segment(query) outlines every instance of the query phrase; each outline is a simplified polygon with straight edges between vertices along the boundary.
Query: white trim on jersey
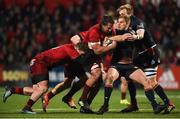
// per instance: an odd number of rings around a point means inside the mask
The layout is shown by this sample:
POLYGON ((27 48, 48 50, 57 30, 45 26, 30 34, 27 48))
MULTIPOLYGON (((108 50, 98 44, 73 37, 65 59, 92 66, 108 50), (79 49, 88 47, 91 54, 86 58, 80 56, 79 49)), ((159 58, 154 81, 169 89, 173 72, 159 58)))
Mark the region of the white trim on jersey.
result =
POLYGON ((96 63, 95 62, 91 68, 91 70, 98 68, 100 68, 99 64, 96 63))
POLYGON ((100 40, 99 42, 88 42, 88 45, 89 49, 92 49, 92 46, 95 45, 101 45, 101 44, 100 40))
MULTIPOLYGON (((137 53, 140 54, 141 54, 147 51, 149 49, 146 49, 140 52, 137 53)), ((157 45, 155 44, 156 45, 151 46, 151 48, 153 48, 157 45)))

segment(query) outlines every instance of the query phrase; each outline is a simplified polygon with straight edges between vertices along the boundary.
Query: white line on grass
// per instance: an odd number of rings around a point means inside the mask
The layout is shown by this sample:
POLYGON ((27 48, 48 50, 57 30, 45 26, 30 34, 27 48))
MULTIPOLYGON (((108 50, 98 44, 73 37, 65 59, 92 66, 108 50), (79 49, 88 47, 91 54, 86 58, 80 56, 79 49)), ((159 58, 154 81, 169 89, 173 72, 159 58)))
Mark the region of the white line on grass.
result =
MULTIPOLYGON (((179 100, 180 96, 180 95, 168 95, 169 98, 178 98, 179 100)), ((141 94, 137 94, 137 97, 142 98, 146 98, 146 96, 142 94, 141 96, 141 94)), ((4 92, 0 92, 0 96, 2 94, 4 94, 4 92)))
MULTIPOLYGON (((47 111, 68 111, 69 112, 78 111, 80 110, 76 110, 64 108, 48 108, 47 111)), ((17 109, 15 110, 1 111, 0 112, 0 113, 4 112, 8 112, 21 111, 21 109, 17 109)), ((42 109, 40 108, 33 108, 34 111, 42 111, 42 109)), ((109 109, 109 111, 120 111, 120 109, 109 109)), ((147 111, 152 110, 150 109, 140 109, 140 111, 144 111, 142 110, 147 111)))
MULTIPOLYGON (((75 112, 80 110, 76 109, 77 110, 73 109, 68 108, 70 109, 64 108, 48 108, 47 111, 62 111, 75 112)), ((21 109, 17 109, 15 110, 1 111, 0 112, 0 113, 4 112, 8 112, 21 111, 21 109)), ((142 108, 140 109, 138 110, 140 111, 152 111, 152 109, 142 108)), ((116 108, 112 108, 108 110, 111 111, 119 111, 122 109, 118 108, 120 109, 116 108)), ((38 111, 42 111, 42 109, 40 108, 33 108, 33 110, 38 111)), ((180 109, 174 109, 179 112, 180 110, 180 109)))

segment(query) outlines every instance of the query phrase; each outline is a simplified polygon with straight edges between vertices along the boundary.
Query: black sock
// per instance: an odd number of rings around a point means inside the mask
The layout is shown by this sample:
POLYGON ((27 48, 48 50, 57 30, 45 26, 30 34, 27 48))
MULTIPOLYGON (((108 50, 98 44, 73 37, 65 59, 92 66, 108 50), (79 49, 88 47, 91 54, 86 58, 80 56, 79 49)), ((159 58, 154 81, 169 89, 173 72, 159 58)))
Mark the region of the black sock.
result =
POLYGON ((169 104, 169 100, 162 87, 158 84, 154 89, 154 90, 159 96, 163 101, 165 104, 169 104))
POLYGON ((136 94, 136 88, 135 84, 131 81, 128 82, 128 87, 131 101, 131 105, 137 105, 136 94))
POLYGON ((108 106, 109 105, 109 101, 112 91, 113 88, 109 86, 107 87, 105 87, 105 91, 104 94, 105 92, 104 97, 104 105, 108 106))
POLYGON ((85 84, 82 95, 81 95, 80 99, 83 100, 87 100, 88 98, 88 96, 92 88, 93 87, 90 87, 86 84, 85 84))
POLYGON ((74 97, 72 96, 84 86, 78 85, 76 84, 78 83, 74 83, 71 88, 69 92, 64 96, 68 98, 74 97))
POLYGON ((99 90, 100 89, 103 82, 103 80, 101 79, 96 82, 94 88, 93 86, 89 94, 88 99, 88 104, 90 105, 97 94, 99 90))
POLYGON ((121 92, 121 100, 127 99, 126 98, 126 92, 121 92))
POLYGON ((152 89, 148 89, 150 90, 146 90, 145 93, 146 96, 151 103, 151 104, 154 110, 155 108, 156 110, 157 105, 158 105, 155 99, 154 93, 152 89))
POLYGON ((65 96, 65 97, 69 98, 73 97, 73 95, 81 89, 85 84, 85 83, 88 79, 89 78, 85 75, 81 75, 83 76, 78 76, 78 77, 80 80, 76 82, 74 82, 70 90, 65 96))

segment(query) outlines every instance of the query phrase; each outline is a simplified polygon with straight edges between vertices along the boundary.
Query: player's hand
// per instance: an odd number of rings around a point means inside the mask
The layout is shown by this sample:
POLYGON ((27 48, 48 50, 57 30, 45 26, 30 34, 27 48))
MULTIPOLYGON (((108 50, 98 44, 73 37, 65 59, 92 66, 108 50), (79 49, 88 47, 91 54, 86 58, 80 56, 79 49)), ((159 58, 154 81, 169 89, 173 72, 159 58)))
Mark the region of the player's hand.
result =
POLYGON ((126 40, 134 40, 133 34, 132 36, 130 33, 126 33, 122 35, 122 39, 125 41, 126 40))
POLYGON ((103 46, 107 46, 111 44, 112 42, 112 40, 107 37, 105 37, 103 42, 103 46))

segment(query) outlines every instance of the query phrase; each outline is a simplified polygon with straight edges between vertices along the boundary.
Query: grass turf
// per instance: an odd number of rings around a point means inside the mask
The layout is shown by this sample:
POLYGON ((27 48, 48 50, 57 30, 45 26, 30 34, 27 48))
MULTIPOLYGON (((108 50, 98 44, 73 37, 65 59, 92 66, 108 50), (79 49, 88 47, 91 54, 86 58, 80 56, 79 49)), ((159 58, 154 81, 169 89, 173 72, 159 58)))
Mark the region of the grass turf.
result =
MULTIPOLYGON (((0 118, 80 118, 131 118, 180 118, 180 92, 179 90, 175 91, 166 91, 169 97, 176 106, 172 113, 168 114, 153 114, 152 111, 150 104, 147 100, 142 90, 138 90, 137 93, 137 97, 140 110, 136 112, 125 114, 120 113, 120 110, 127 106, 125 105, 121 105, 119 99, 120 101, 120 91, 116 89, 114 89, 110 101, 110 108, 109 112, 105 113, 104 115, 88 114, 83 114, 79 113, 79 107, 78 105, 78 109, 72 109, 70 108, 65 104, 61 101, 62 97, 67 91, 65 91, 56 96, 51 100, 47 110, 47 113, 43 113, 41 107, 41 103, 40 99, 33 107, 33 110, 37 112, 38 113, 34 115, 30 114, 22 114, 21 111, 22 108, 28 99, 28 96, 17 95, 13 95, 8 99, 6 103, 3 103, 1 99, 0 104, 0 118)), ((94 111, 96 111, 99 109, 103 102, 103 90, 100 90, 100 91, 94 100, 93 104, 91 106, 94 111)), ((73 98, 77 101, 80 96, 81 92, 80 90, 73 98)), ((0 96, 2 100, 2 98, 4 90, 3 88, 0 88, 0 96)), ((156 95, 157 100, 163 102, 157 97, 156 95)), ((129 99, 128 93, 127 95, 127 99, 129 99)))

